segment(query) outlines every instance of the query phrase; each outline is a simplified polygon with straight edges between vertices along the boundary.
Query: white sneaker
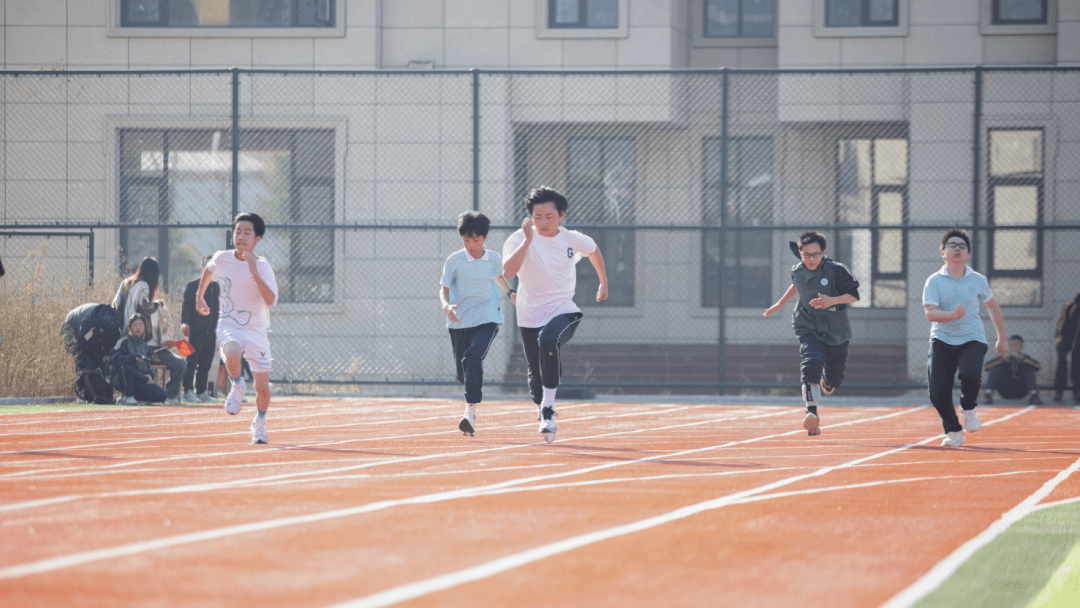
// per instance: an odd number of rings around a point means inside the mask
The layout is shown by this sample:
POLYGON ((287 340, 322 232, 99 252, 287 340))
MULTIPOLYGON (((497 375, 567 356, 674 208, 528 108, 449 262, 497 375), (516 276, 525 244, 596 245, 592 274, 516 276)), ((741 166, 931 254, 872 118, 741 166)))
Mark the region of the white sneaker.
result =
POLYGON ((964 428, 968 433, 978 431, 981 427, 981 423, 976 413, 977 407, 970 410, 963 410, 962 412, 964 420, 964 428))
POLYGON ((216 398, 211 397, 206 391, 196 394, 196 398, 198 402, 216 402, 216 398))
POLYGON ((817 415, 808 411, 804 419, 803 426, 808 432, 808 435, 813 436, 821 435, 819 419, 817 415))
POLYGON ((947 433, 946 436, 941 445, 949 447, 959 447, 965 443, 965 434, 963 430, 959 431, 947 433))
POLYGON ((539 427, 539 431, 543 436, 546 442, 550 443, 554 441, 557 431, 557 424, 555 418, 555 412, 552 406, 542 407, 541 415, 541 419, 539 427))
POLYGON ((466 415, 459 421, 459 428, 463 433, 465 435, 474 436, 475 430, 475 414, 466 413, 466 415))
POLYGON ((175 396, 177 397, 168 397, 165 402, 168 405, 178 406, 181 405, 179 396, 175 396))
POLYGON ((260 417, 257 413, 251 425, 252 444, 268 443, 268 438, 267 434, 265 417, 260 417))
POLYGON ((243 400, 243 396, 246 390, 246 383, 242 377, 234 382, 225 402, 225 409, 228 414, 235 415, 241 411, 243 400))
POLYGON ((194 391, 188 390, 183 393, 182 398, 183 401, 189 403, 199 403, 200 401, 194 391))
POLYGON ((134 396, 129 396, 124 398, 123 403, 125 405, 137 405, 138 402, 134 396))

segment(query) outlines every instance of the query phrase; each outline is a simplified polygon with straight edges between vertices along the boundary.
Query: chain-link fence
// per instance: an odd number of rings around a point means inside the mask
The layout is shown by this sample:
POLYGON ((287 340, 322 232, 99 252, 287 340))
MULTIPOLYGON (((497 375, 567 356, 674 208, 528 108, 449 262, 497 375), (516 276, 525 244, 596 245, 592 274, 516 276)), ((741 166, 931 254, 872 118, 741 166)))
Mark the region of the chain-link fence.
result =
MULTIPOLYGON (((256 211, 268 221, 268 232, 256 250, 272 262, 280 291, 271 337, 275 382, 450 384, 454 367, 437 295, 443 260, 463 245, 453 226, 462 210, 479 209, 494 222, 487 246, 497 252, 525 214, 522 198, 541 183, 563 191, 571 202, 564 224, 593 236, 605 257, 611 297, 596 304, 597 276, 588 262, 578 265, 577 300, 586 317, 564 355, 565 381, 604 391, 709 393, 792 387, 798 374, 798 354, 788 312, 763 319, 762 312, 786 291, 794 259, 787 244, 807 229, 825 233, 830 256, 847 264, 860 282, 861 299, 850 311, 854 334, 847 385, 853 391, 897 392, 923 385, 929 325, 921 310, 922 283, 941 266, 940 235, 955 224, 972 230, 972 266, 987 275, 1005 312, 1007 332, 1024 334, 1028 353, 1044 362, 1040 383, 1049 385, 1054 326, 1060 309, 1080 288, 1080 69, 917 69, 913 70, 573 72, 471 71, 403 72, 315 72, 225 71, 0 73, 3 102, 3 231, 58 230, 96 234, 91 263, 123 273, 147 255, 160 261, 164 290, 177 294, 196 276, 201 257, 228 246, 230 220, 237 212, 256 211)), ((523 358, 511 303, 503 301, 506 321, 484 365, 488 384, 524 386, 523 358)))

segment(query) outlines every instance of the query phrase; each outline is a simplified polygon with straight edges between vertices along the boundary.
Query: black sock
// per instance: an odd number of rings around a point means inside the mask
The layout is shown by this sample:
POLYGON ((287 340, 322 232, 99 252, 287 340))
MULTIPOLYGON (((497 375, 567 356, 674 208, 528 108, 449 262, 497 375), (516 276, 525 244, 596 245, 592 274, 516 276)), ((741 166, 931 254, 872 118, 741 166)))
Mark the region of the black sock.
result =
POLYGON ((812 414, 817 415, 817 406, 807 406, 807 412, 812 414))

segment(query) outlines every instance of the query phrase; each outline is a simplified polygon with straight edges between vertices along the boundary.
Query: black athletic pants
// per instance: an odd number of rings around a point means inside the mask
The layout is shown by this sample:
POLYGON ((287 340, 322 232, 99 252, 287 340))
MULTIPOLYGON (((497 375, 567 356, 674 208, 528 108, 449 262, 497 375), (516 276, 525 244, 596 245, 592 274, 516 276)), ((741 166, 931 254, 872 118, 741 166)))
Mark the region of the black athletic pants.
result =
POLYGON ((798 336, 800 344, 801 364, 801 381, 805 383, 818 384, 824 375, 827 385, 833 388, 839 387, 845 378, 846 372, 846 362, 848 354, 849 341, 838 345, 826 345, 816 335, 809 333, 803 333, 798 336))
POLYGON ((977 406, 977 399, 981 385, 983 361, 988 348, 988 344, 977 341, 970 341, 960 345, 951 345, 933 338, 928 357, 928 381, 929 395, 931 402, 941 417, 945 433, 961 431, 963 428, 956 413, 953 401, 953 390, 957 374, 959 374, 961 393, 961 406, 963 410, 971 410, 977 406))
POLYGON ((528 381, 530 392, 534 402, 539 405, 543 398, 543 388, 558 388, 561 376, 560 347, 572 338, 583 315, 582 313, 569 313, 554 317, 545 326, 533 328, 520 327, 524 352, 528 367, 528 381))
POLYGON ((1063 395, 1068 385, 1068 381, 1071 380, 1072 386, 1072 394, 1074 398, 1080 398, 1080 347, 1071 351, 1065 350, 1057 350, 1058 357, 1053 390, 1056 396, 1063 395))
POLYGON ((183 391, 190 391, 194 387, 196 393, 203 393, 207 391, 208 375, 216 350, 216 337, 214 333, 198 332, 191 330, 189 334, 189 341, 195 352, 187 357, 187 367, 183 379, 183 391))
POLYGON ((479 404, 482 399, 483 373, 483 362, 493 341, 499 330, 499 325, 493 322, 473 327, 460 329, 449 328, 449 333, 453 348, 457 380, 465 385, 465 399, 467 404, 479 404))

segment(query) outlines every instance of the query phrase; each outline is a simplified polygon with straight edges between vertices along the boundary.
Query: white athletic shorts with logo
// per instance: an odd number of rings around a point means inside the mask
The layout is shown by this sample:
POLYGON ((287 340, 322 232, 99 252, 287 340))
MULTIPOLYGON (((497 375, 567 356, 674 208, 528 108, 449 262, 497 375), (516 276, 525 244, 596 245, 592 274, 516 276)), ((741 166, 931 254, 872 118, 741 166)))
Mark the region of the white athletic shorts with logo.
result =
POLYGON ((271 359, 271 352, 267 335, 262 331, 251 331, 219 324, 216 329, 217 341, 221 350, 221 358, 225 358, 224 346, 229 342, 238 342, 242 350, 244 358, 248 361, 253 372, 268 372, 272 370, 271 359))

